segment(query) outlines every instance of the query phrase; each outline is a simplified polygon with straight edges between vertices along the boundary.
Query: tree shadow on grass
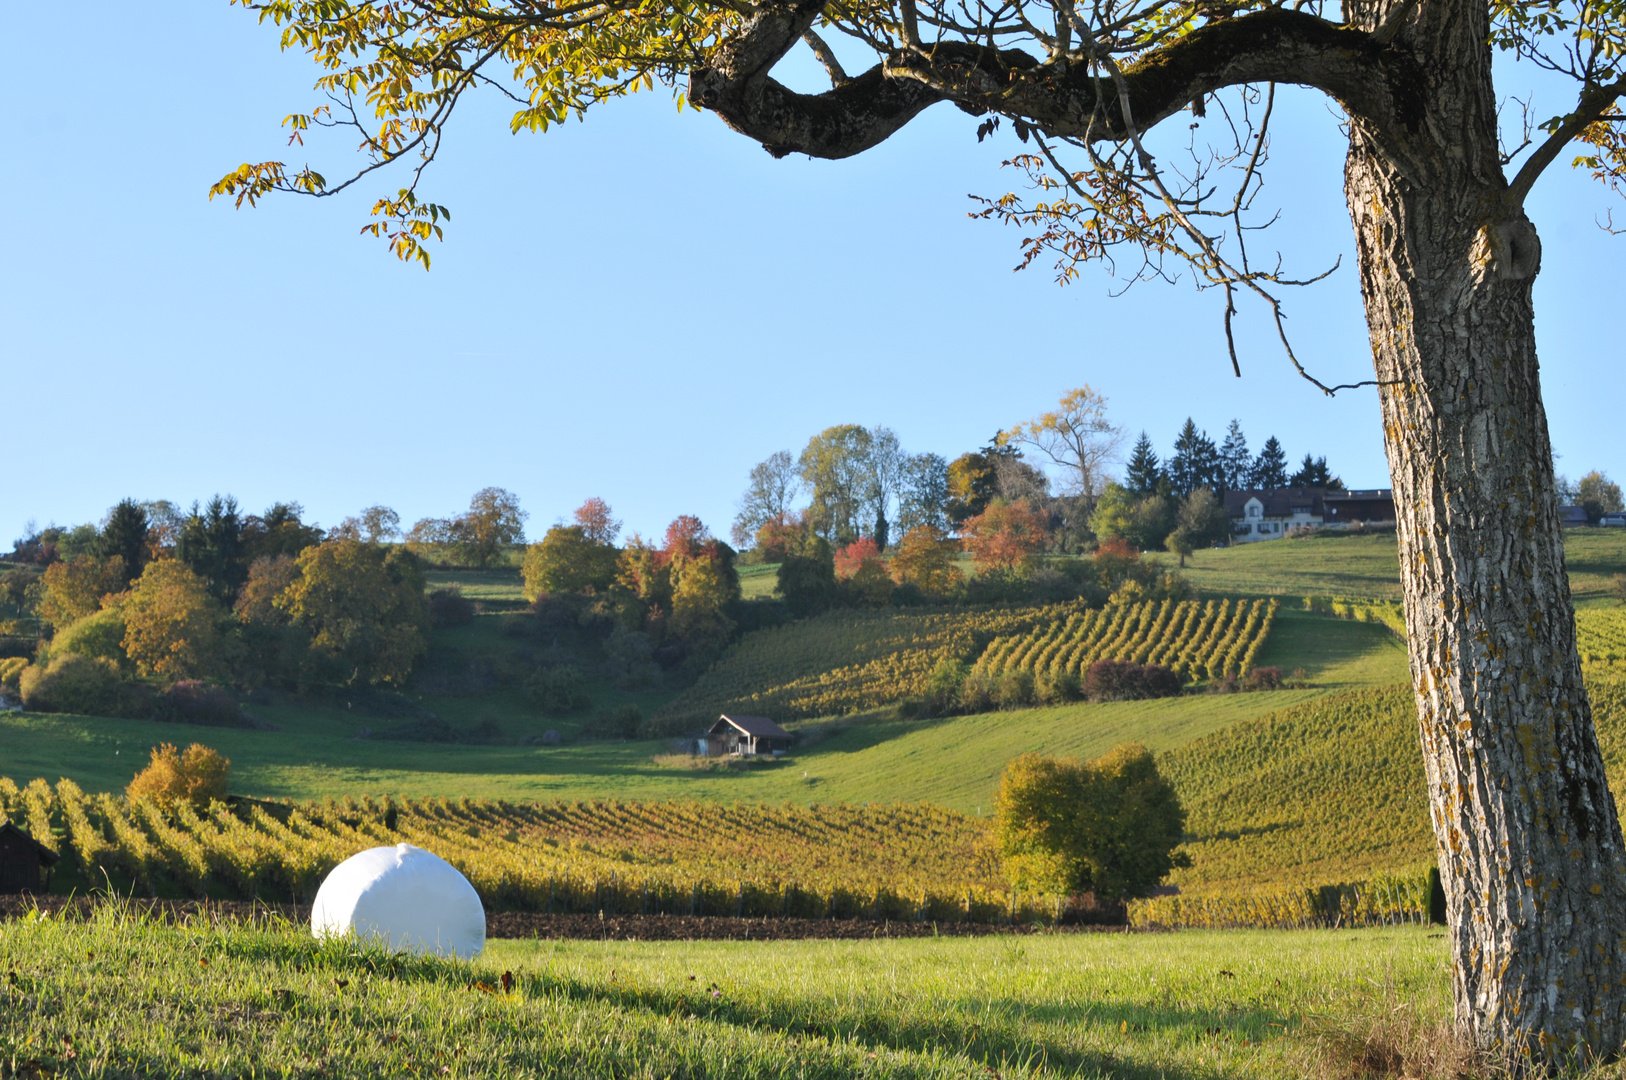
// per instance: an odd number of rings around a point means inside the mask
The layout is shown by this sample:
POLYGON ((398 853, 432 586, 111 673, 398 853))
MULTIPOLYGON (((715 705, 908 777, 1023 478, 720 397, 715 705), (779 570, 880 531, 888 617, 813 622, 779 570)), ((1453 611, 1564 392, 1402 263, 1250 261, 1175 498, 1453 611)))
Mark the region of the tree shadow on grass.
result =
POLYGON ((667 991, 646 987, 619 988, 557 975, 525 976, 520 982, 528 994, 552 994, 571 1001, 666 1016, 680 1016, 790 1039, 809 1039, 926 1054, 935 1052, 994 1067, 1009 1065, 1136 1080, 1211 1080, 1224 1074, 1220 1070, 1131 1060, 1100 1048, 1078 1045, 1114 1035, 1158 1035, 1164 1039, 1254 1046, 1285 1031, 1290 1019, 1262 1002, 1234 1002, 1228 1008, 1194 1009, 1165 1005, 1099 1001, 1070 1004, 1036 1004, 1005 998, 947 1003, 917 1012, 786 998, 742 1001, 731 998, 725 990, 696 982, 686 991, 667 991), (1080 1033, 1081 1038, 1065 1038, 1063 1032, 1080 1033))

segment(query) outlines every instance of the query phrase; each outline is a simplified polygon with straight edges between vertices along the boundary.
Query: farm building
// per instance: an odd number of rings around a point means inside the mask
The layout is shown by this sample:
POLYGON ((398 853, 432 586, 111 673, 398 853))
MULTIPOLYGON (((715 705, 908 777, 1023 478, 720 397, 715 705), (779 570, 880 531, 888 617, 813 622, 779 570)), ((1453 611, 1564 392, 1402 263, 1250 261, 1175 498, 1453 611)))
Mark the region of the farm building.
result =
POLYGON ((706 737, 697 741, 697 752, 709 756, 729 754, 740 756, 773 755, 787 752, 795 737, 768 718, 749 716, 731 716, 724 714, 708 729, 706 737))
POLYGON ((1395 517, 1392 493, 1389 489, 1349 491, 1308 487, 1225 492, 1224 507, 1233 524, 1233 542, 1244 543, 1280 538, 1290 529, 1315 528, 1365 522, 1393 523, 1395 517))
POLYGON ((58 855, 37 842, 25 831, 9 821, 0 823, 0 894, 42 892, 41 869, 50 867, 58 861, 58 855))

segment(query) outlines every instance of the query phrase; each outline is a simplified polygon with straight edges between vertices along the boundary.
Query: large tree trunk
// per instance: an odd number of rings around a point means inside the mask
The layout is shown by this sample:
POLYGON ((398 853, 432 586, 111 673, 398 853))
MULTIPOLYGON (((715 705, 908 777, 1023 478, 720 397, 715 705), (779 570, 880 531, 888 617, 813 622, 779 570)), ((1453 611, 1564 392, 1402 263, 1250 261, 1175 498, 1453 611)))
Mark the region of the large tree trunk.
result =
POLYGON ((1420 122, 1406 139, 1354 121, 1346 176, 1395 497, 1411 667, 1455 962, 1454 992, 1459 1028, 1474 1044, 1518 1062, 1613 1056, 1625 1041, 1626 858, 1578 660, 1535 346, 1531 290, 1540 260, 1539 241, 1521 209, 1510 205, 1497 152, 1484 4, 1424 3, 1405 36, 1428 75, 1420 122))

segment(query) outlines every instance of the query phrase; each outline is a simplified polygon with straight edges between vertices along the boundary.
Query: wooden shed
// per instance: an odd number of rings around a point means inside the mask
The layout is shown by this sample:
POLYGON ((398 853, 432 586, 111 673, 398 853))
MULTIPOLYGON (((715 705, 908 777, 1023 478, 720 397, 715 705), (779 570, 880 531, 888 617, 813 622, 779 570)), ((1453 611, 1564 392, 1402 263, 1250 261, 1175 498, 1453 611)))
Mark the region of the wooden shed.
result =
POLYGON ((708 730, 708 735, 714 743, 720 741, 725 753, 742 756, 781 754, 788 750, 794 741, 794 736, 767 718, 751 716, 732 716, 724 714, 708 730))
POLYGON ((25 831, 8 820, 0 824, 0 894, 17 893, 43 893, 41 867, 49 868, 58 861, 58 855, 37 842, 25 831))

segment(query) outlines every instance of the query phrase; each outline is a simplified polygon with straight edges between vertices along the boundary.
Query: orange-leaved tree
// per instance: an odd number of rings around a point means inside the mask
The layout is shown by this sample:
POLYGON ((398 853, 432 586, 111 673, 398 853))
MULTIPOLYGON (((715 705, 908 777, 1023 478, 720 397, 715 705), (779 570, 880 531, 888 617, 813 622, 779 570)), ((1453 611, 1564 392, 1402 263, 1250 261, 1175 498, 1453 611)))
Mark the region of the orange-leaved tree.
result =
POLYGON ((1049 524, 1047 516, 1027 502, 994 499, 982 513, 966 521, 962 527, 965 549, 970 552, 979 571, 997 570, 1010 571, 1043 548, 1048 538, 1049 524))

